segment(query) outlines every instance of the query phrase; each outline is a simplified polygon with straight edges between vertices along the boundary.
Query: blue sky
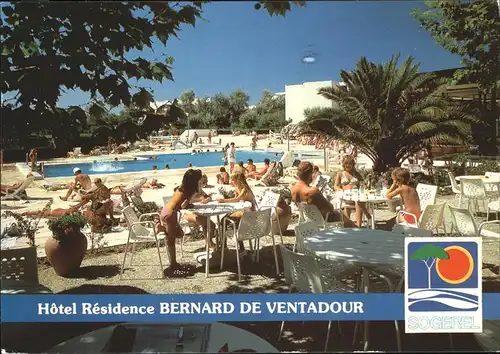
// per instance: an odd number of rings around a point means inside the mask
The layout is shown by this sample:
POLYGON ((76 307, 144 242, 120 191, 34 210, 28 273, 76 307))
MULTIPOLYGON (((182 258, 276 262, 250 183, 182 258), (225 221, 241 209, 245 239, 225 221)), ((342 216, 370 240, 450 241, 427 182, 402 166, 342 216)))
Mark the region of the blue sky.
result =
MULTIPOLYGON (((175 58, 173 68, 174 82, 166 81, 162 84, 145 81, 145 85, 154 89, 157 101, 177 98, 184 90, 194 89, 197 96, 213 95, 220 92, 228 93, 240 87, 250 95, 250 103, 255 104, 265 89, 274 92, 284 91, 285 84, 296 84, 308 81, 339 80, 339 70, 351 70, 362 55, 377 63, 388 60, 392 54, 400 52, 402 59, 412 54, 421 65, 422 72, 460 66, 459 58, 449 53, 434 42, 428 33, 421 29, 410 13, 413 8, 424 6, 418 1, 326 2, 308 2, 306 7, 295 8, 284 17, 269 16, 265 10, 254 10, 254 2, 221 2, 207 4, 204 8, 203 20, 198 21, 195 28, 188 26, 183 27, 178 39, 174 38, 167 42, 166 50, 158 41, 154 46, 155 53, 147 52, 141 54, 148 58, 155 58, 164 52, 175 58), (317 54, 317 61, 313 64, 304 64, 301 60, 307 50, 317 54)), ((69 92, 60 98, 61 106, 79 105, 89 101, 87 94, 80 92, 69 92)))

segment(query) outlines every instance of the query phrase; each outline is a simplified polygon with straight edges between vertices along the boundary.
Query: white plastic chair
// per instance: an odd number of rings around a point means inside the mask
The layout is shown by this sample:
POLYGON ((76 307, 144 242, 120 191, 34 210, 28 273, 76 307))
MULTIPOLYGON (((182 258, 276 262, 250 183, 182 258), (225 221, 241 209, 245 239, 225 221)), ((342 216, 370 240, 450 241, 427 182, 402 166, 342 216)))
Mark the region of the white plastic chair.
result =
POLYGON ((312 187, 316 187, 317 188, 322 192, 328 185, 331 179, 331 177, 327 175, 320 175, 311 185, 312 187))
POLYGON ((425 210, 426 205, 432 205, 436 204, 438 187, 434 185, 419 183, 416 188, 417 193, 419 197, 421 210, 425 210))
POLYGON ((473 201, 475 206, 475 211, 479 213, 479 206, 478 202, 480 199, 487 210, 485 202, 490 199, 491 199, 499 194, 495 191, 496 192, 488 192, 481 178, 463 178, 460 185, 462 196, 467 198, 468 201, 467 206, 470 211, 471 207, 471 201, 473 201))
POLYGON ((26 190, 33 182, 35 180, 35 176, 30 176, 25 178, 25 179, 22 183, 17 189, 13 190, 6 189, 4 192, 5 192, 5 196, 4 196, 0 199, 5 200, 21 200, 21 198, 19 194, 26 190))
MULTIPOLYGON (((492 194, 494 193, 498 193, 500 198, 500 193, 499 186, 495 184, 492 184, 486 183, 485 186, 487 192, 492 194)), ((491 178, 494 179, 500 179, 500 172, 485 172, 485 177, 491 178)))
POLYGON ((460 187, 457 182, 454 175, 450 170, 448 173, 448 174, 451 185, 452 191, 455 195, 455 206, 456 204, 459 208, 461 206, 462 200, 462 196, 461 192, 460 187), (458 205, 457 203, 458 201, 458 205))
POLYGON ((408 215, 412 216, 414 220, 418 221, 415 223, 409 223, 405 221, 402 222, 403 225, 434 231, 439 235, 439 227, 443 225, 443 214, 446 203, 442 203, 435 205, 427 205, 421 215, 419 220, 414 214, 404 211, 398 212, 402 215, 408 215))
POLYGON ((450 206, 451 211, 453 216, 455 225, 458 232, 461 236, 488 236, 482 233, 484 226, 495 223, 500 223, 500 220, 487 221, 483 222, 478 226, 477 225, 473 215, 468 209, 462 209, 450 206))
MULTIPOLYGON (((294 289, 301 293, 314 293, 318 294, 333 293, 354 293, 352 289, 338 287, 336 288, 332 288, 323 283, 320 269, 314 257, 308 255, 292 252, 283 245, 279 245, 283 260, 285 281, 290 285, 290 294, 294 289)), ((329 321, 327 330, 324 350, 327 351, 331 329, 331 325, 332 321, 329 321)), ((285 320, 282 322, 278 336, 278 340, 280 340, 284 327, 285 320)), ((355 335, 357 328, 357 324, 356 322, 355 335)))
POLYGON ((487 215, 486 220, 490 219, 489 218, 490 211, 492 211, 496 213, 496 217, 498 220, 498 216, 500 211, 500 198, 499 200, 493 201, 488 204, 487 209, 487 215))
POLYGON ((262 199, 258 204, 258 210, 262 210, 271 209, 271 223, 276 222, 277 228, 279 229, 280 239, 282 244, 284 243, 283 239, 283 235, 281 230, 281 226, 279 220, 277 212, 277 206, 280 198, 280 194, 269 191, 266 191, 263 196, 262 199))
POLYGON ((329 212, 326 216, 326 220, 323 216, 320 211, 316 206, 312 204, 302 203, 296 203, 299 211, 299 223, 302 223, 310 221, 314 222, 320 228, 326 229, 331 227, 332 228, 340 228, 344 226, 343 221, 328 222, 329 212))
POLYGON ((127 239, 120 277, 122 277, 125 268, 125 264, 129 246, 132 242, 132 248, 131 253, 130 264, 131 266, 136 243, 145 242, 150 242, 154 241, 157 249, 161 271, 163 272, 163 264, 158 241, 165 240, 165 248, 167 251, 166 234, 164 233, 157 233, 155 228, 154 221, 142 221, 145 217, 152 216, 161 216, 157 213, 152 213, 142 214, 139 218, 131 205, 124 208, 123 213, 124 216, 129 229, 128 239, 127 239))
MULTIPOLYGON (((236 250, 238 273, 238 278, 241 282, 241 268, 239 250, 239 243, 247 240, 250 241, 250 247, 252 247, 251 241, 254 240, 255 246, 255 259, 258 263, 259 257, 259 239, 265 236, 270 236, 273 244, 273 250, 277 275, 280 275, 275 240, 272 232, 271 215, 271 209, 265 209, 267 210, 249 211, 245 211, 242 216, 237 227, 235 222, 228 218, 224 218, 224 223, 229 222, 233 224, 233 233, 232 237, 236 245, 236 250)), ((222 239, 222 245, 226 244, 227 232, 223 232, 222 239)), ((224 253, 226 252, 221 252, 221 261, 220 268, 223 269, 224 253)), ((227 230, 226 225, 223 225, 223 230, 227 230)))

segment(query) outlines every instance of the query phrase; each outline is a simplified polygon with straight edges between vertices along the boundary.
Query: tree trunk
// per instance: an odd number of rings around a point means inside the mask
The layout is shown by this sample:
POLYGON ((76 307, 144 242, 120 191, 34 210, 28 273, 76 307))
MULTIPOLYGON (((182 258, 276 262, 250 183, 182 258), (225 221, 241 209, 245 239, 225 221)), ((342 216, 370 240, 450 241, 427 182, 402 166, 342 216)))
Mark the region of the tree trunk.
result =
POLYGON ((378 173, 382 173, 386 172, 390 169, 401 166, 397 158, 395 153, 390 156, 386 153, 382 156, 379 154, 378 158, 374 161, 373 166, 373 172, 378 173))

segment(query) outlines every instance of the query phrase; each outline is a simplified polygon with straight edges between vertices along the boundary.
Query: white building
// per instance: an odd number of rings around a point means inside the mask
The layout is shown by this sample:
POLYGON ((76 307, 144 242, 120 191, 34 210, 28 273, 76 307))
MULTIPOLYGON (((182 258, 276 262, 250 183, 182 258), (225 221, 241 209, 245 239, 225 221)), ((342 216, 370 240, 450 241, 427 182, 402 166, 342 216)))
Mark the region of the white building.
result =
POLYGON ((334 81, 320 81, 316 82, 306 82, 302 84, 292 85, 285 85, 285 107, 286 119, 291 119, 294 124, 298 123, 305 119, 304 114, 304 110, 308 108, 321 107, 327 108, 328 107, 332 107, 332 102, 323 97, 318 94, 318 89, 325 87, 332 87, 338 83, 334 81))

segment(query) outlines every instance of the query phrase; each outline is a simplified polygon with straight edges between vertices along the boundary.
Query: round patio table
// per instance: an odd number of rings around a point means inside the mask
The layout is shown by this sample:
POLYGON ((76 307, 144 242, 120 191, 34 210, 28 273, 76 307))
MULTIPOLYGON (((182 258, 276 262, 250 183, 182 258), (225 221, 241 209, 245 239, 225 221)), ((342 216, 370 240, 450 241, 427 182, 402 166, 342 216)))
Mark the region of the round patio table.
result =
POLYGON ((40 284, 30 283, 29 282, 17 281, 2 280, 1 289, 1 295, 34 294, 53 294, 53 292, 48 288, 40 284))
POLYGON ((72 338, 51 348, 45 352, 52 353, 74 352, 81 353, 98 353, 103 352, 111 338, 114 330, 118 327, 123 327, 136 330, 135 339, 129 352, 155 353, 160 352, 200 352, 205 353, 238 352, 262 352, 277 353, 281 352, 268 342, 254 334, 236 327, 222 323, 200 324, 164 324, 130 323, 116 326, 110 326, 72 338))
MULTIPOLYGON (((336 262, 343 262, 358 266, 362 268, 362 288, 365 293, 369 293, 369 280, 370 270, 382 267, 404 269, 404 246, 405 238, 395 233, 380 230, 357 228, 343 228, 341 229, 333 229, 319 230, 315 232, 310 236, 304 239, 304 246, 309 250, 318 256, 336 262)), ((369 343, 368 328, 368 322, 365 320, 364 347, 365 352, 368 348, 369 343)))
POLYGON ((454 178, 458 181, 460 181, 466 179, 475 179, 473 180, 481 179, 481 181, 485 184, 493 184, 500 185, 500 178, 492 177, 487 177, 483 175, 468 175, 466 176, 458 176, 454 178))
POLYGON ((372 216, 371 221, 371 228, 375 230, 375 204, 382 202, 387 202, 387 197, 379 194, 365 194, 367 193, 361 194, 357 193, 348 191, 344 191, 339 193, 341 199, 347 201, 358 202, 362 202, 367 203, 368 209, 372 216))
POLYGON ((214 201, 212 201, 204 204, 200 203, 194 203, 194 208, 184 210, 197 215, 202 216, 207 218, 207 225, 206 248, 206 258, 205 267, 206 277, 210 276, 209 275, 209 266, 210 249, 209 245, 210 241, 211 225, 211 217, 229 214, 238 211, 246 210, 252 207, 250 202, 221 203, 214 201))

